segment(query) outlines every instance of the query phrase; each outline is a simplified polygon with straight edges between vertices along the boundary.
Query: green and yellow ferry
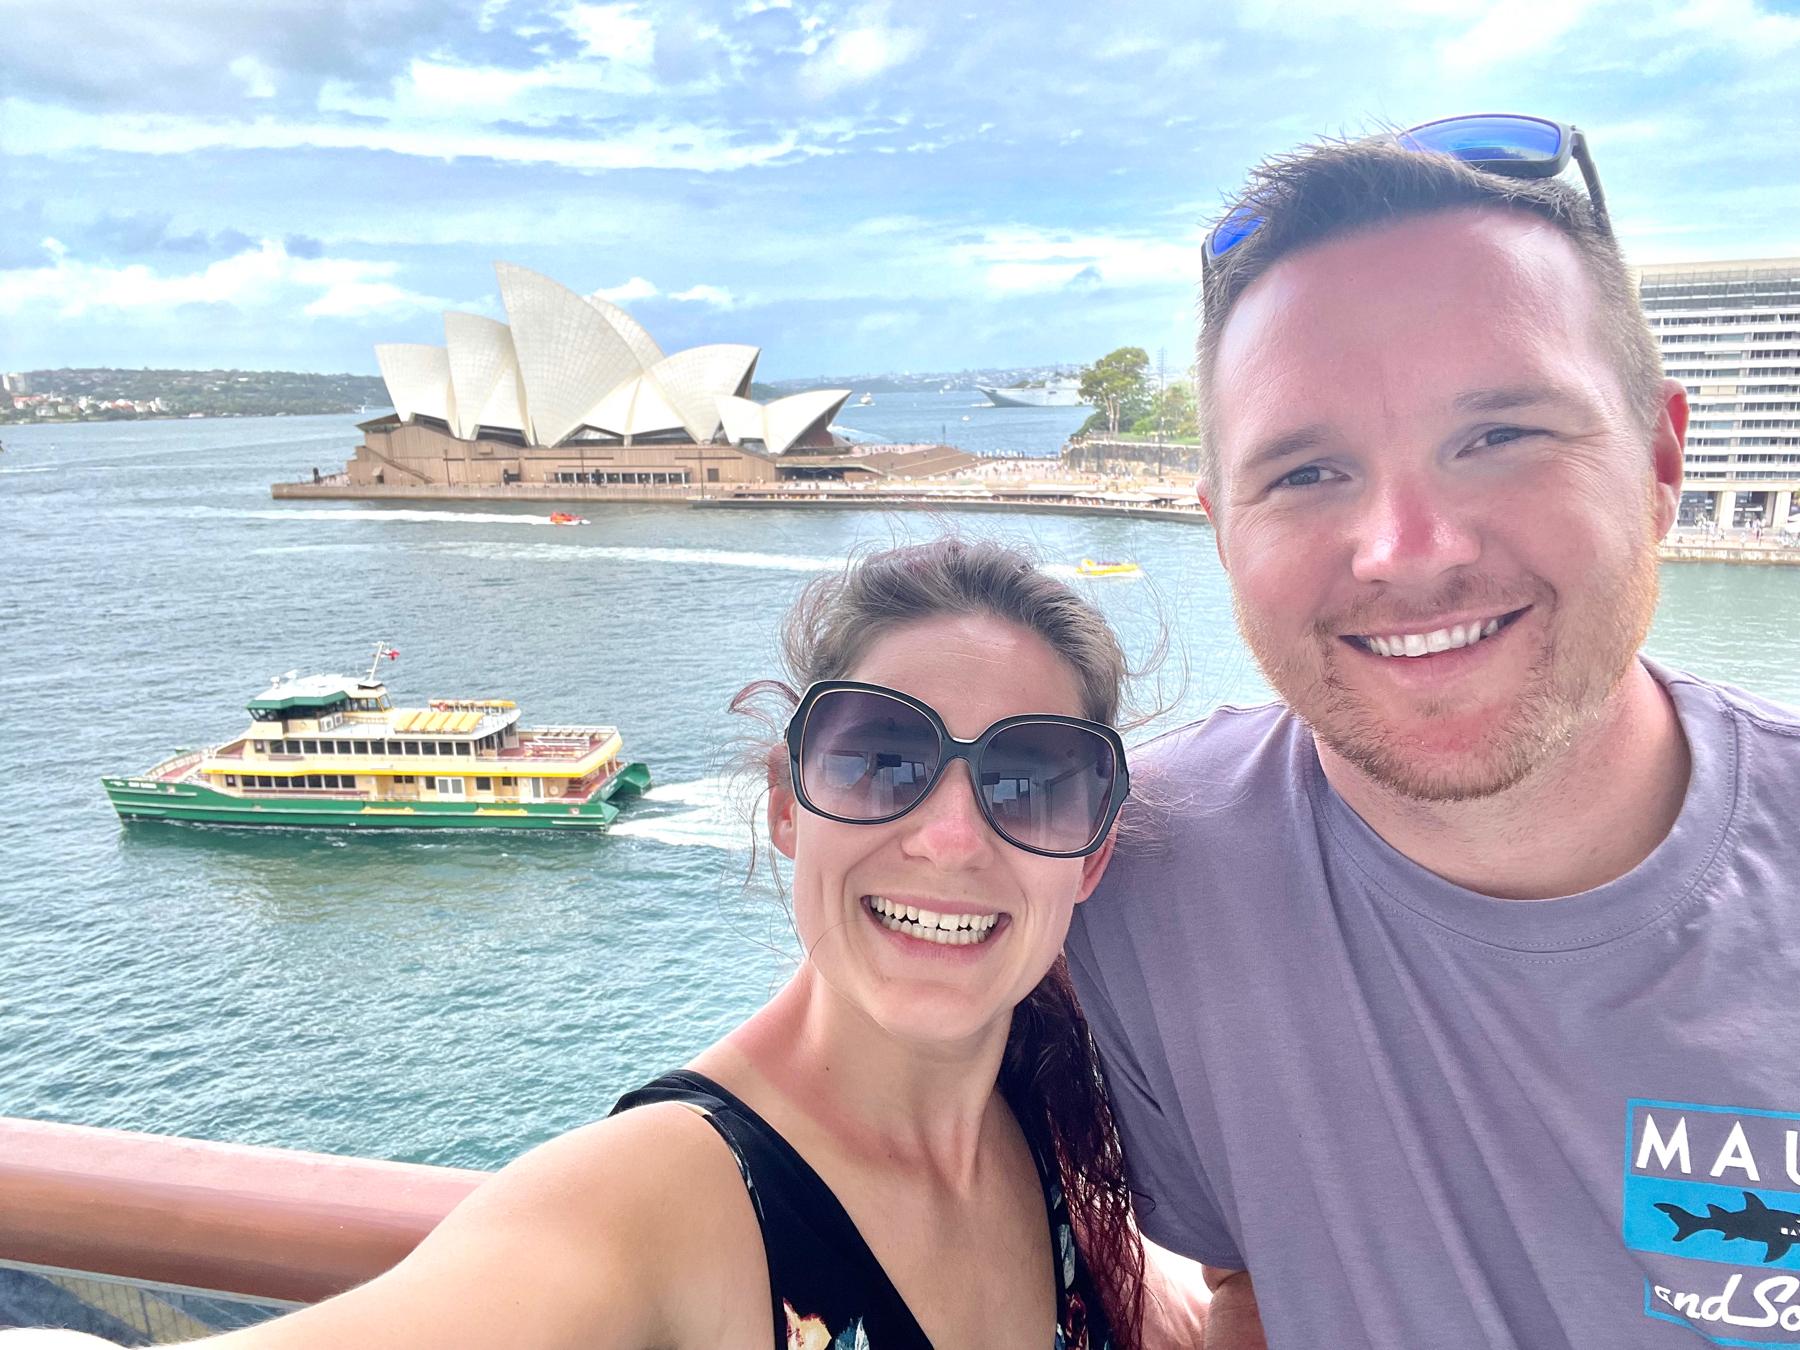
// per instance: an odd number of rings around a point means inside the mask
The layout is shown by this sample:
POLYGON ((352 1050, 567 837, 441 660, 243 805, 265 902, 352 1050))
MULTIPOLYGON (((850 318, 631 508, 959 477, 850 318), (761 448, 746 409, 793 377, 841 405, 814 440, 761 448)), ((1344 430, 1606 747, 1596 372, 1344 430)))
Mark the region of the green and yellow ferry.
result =
POLYGON ((651 780, 645 764, 625 762, 617 728, 583 724, 523 729, 515 703, 501 699, 433 699, 423 708, 392 708, 385 683, 375 677, 383 656, 397 655, 383 645, 365 677, 288 673, 247 704, 253 722, 242 736, 218 747, 176 754, 139 776, 102 778, 105 790, 121 818, 237 825, 330 828, 445 828, 605 830, 619 814, 619 803, 647 790, 651 780))

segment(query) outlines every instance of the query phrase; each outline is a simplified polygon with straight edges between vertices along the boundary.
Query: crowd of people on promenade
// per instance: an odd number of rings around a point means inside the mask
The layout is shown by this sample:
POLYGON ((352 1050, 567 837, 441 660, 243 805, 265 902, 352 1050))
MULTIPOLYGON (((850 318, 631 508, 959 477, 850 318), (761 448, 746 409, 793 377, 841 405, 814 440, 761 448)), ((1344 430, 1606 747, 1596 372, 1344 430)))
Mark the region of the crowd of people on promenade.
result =
MULTIPOLYGON (((1126 751, 1126 655, 1091 602, 1005 546, 953 537, 873 553, 808 587, 782 635, 785 670, 744 687, 733 706, 765 717, 766 840, 784 862, 802 961, 768 1005, 688 1063, 623 1097, 613 1115, 534 1150, 482 1186, 394 1270, 333 1300, 216 1339, 222 1350, 776 1346, 776 1350, 1089 1350, 1203 1346, 1210 1350, 1680 1350, 1698 1343, 1800 1346, 1800 999, 1794 887, 1800 872, 1800 711, 1647 660, 1661 545, 1679 511, 1686 391, 1662 375, 1582 132, 1538 117, 1482 115, 1300 149, 1259 166, 1205 242, 1198 380, 1206 446, 1200 488, 1244 639, 1278 699, 1230 708, 1126 751)), ((14 1331, 0 1349, 90 1343, 87 1337, 14 1331)))

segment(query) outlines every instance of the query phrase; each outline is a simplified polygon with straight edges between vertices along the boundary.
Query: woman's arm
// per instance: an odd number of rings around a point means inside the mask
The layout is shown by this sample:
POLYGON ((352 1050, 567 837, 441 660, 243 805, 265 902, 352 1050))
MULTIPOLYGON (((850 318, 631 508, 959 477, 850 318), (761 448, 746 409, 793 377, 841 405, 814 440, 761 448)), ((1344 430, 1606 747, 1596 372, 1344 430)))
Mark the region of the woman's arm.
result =
POLYGON ((1208 1323, 1210 1294, 1204 1279, 1204 1266, 1145 1239, 1143 1243, 1145 1259, 1145 1295, 1143 1329, 1144 1350, 1201 1350, 1208 1323))
MULTIPOLYGON (((739 1277, 744 1240, 757 1273, 762 1265, 759 1234, 733 1160, 708 1124, 693 1113, 673 1105, 640 1108, 553 1140, 517 1161, 468 1196, 407 1258, 385 1274, 340 1296, 269 1322, 196 1343, 218 1350, 535 1350, 641 1350, 645 1347, 721 1345, 715 1325, 739 1277)), ((34 1333, 42 1350, 62 1350, 49 1333, 34 1333)), ((33 1341, 0 1339, 5 1350, 28 1350, 33 1341)), ((69 1347, 105 1343, 61 1335, 69 1347)), ((762 1282, 760 1309, 766 1322, 767 1282, 762 1282)))
POLYGON ((1212 1293, 1205 1344, 1206 1350, 1267 1350, 1267 1344, 1249 1271, 1205 1267, 1205 1280, 1212 1293))

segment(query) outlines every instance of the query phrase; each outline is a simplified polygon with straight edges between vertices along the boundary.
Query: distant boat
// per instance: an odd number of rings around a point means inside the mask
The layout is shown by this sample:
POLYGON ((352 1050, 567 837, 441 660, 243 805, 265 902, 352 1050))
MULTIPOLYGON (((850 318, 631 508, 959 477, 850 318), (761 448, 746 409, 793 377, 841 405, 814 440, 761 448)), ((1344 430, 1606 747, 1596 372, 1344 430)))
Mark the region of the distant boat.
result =
POLYGON ((1058 379, 1034 385, 1021 385, 1002 388, 976 386, 994 405, 1005 407, 1069 407, 1084 406, 1079 390, 1079 383, 1071 379, 1058 379))
POLYGON ((869 392, 864 392, 858 400, 858 406, 868 406, 874 403, 873 393, 869 392))
POLYGON ((1141 570, 1139 565, 1131 561, 1096 560, 1084 557, 1076 569, 1080 575, 1090 577, 1121 576, 1138 574, 1141 570))

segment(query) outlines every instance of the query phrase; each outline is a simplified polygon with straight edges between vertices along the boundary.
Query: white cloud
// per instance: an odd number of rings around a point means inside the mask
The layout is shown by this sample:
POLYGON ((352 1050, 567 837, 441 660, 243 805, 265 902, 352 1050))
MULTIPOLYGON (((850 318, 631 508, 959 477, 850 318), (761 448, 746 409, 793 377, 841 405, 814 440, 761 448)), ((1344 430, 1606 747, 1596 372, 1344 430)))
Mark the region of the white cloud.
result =
POLYGON ((620 305, 625 305, 635 301, 657 297, 660 292, 656 285, 641 276, 635 276, 618 286, 600 288, 592 292, 593 296, 620 305))
MULTIPOLYGON (((730 126, 663 121, 645 122, 603 136, 538 135, 438 119, 408 121, 284 122, 268 117, 229 121, 160 114, 123 117, 84 112, 12 98, 0 98, 0 121, 37 154, 51 155, 93 150, 152 155, 178 155, 204 150, 368 149, 446 161, 469 157, 588 170, 659 168, 704 172, 732 170, 762 164, 795 153, 818 155, 838 153, 838 146, 803 142, 794 130, 772 132, 761 142, 735 136, 730 126)), ((821 141, 850 133, 822 125, 813 129, 821 141)))
POLYGON ((1441 46, 1439 56, 1450 71, 1464 74, 1509 61, 1550 54, 1557 48, 1566 34, 1585 18, 1590 7, 1586 0, 1508 0, 1489 9, 1473 25, 1441 46))
POLYGON ((736 302, 731 292, 725 288, 707 284, 697 284, 684 290, 671 293, 669 298, 676 301, 701 303, 718 309, 732 309, 736 302))
POLYGON ((802 80, 803 89, 814 96, 826 96, 869 81, 913 59, 925 46, 926 37, 922 30, 891 26, 878 19, 833 33, 807 65, 802 80))
POLYGON ((253 99, 273 98, 276 92, 272 73, 266 65, 253 55, 242 55, 231 61, 227 66, 228 72, 243 83, 245 95, 253 99))
POLYGON ((244 309, 260 307, 317 317, 355 317, 373 314, 392 316, 448 308, 450 301, 407 290, 392 281, 397 263, 339 258, 297 258, 289 255, 280 241, 265 238, 260 245, 188 273, 160 273, 144 264, 113 265, 88 263, 74 258, 54 240, 45 240, 50 265, 0 271, 0 314, 14 315, 40 309, 68 319, 96 312, 169 310, 187 304, 222 304, 244 309))
POLYGON ((577 3, 560 13, 557 18, 582 42, 588 55, 631 65, 647 67, 654 59, 655 34, 653 24, 639 14, 637 5, 577 3))
POLYGON ((973 242, 952 246, 949 252, 962 266, 974 270, 990 292, 1015 293, 1059 290, 1080 278, 1102 286, 1125 287, 1175 283, 1190 287, 1199 276, 1200 236, 1184 238, 1066 233, 1025 226, 1008 226, 989 229, 973 242))

